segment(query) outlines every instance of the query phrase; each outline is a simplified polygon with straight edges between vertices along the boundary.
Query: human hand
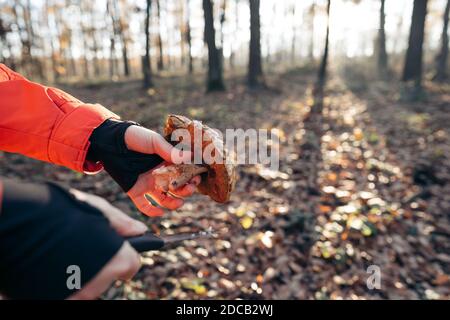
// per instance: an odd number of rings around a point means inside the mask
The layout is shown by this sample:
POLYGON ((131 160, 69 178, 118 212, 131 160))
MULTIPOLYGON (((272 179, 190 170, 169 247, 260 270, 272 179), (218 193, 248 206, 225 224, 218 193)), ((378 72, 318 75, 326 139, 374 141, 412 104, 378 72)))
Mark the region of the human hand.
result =
POLYGON ((130 198, 139 210, 143 213, 149 216, 159 216, 163 214, 163 209, 155 206, 146 198, 146 194, 160 206, 172 210, 174 210, 182 206, 184 202, 182 198, 188 197, 192 195, 201 181, 200 176, 196 176, 183 186, 175 190, 171 190, 169 194, 155 188, 155 180, 152 174, 154 170, 161 167, 175 162, 177 163, 190 162, 192 154, 188 151, 181 151, 174 147, 159 134, 151 130, 137 126, 129 126, 125 133, 125 143, 128 149, 137 152, 148 154, 156 154, 165 160, 162 164, 146 172, 140 174, 135 184, 127 193, 130 198))
POLYGON ((93 132, 90 139, 91 145, 88 157, 88 161, 101 162, 105 169, 122 188, 141 212, 149 216, 159 216, 163 214, 163 208, 174 210, 183 205, 183 199, 193 194, 201 180, 199 176, 192 178, 187 184, 169 192, 163 192, 155 188, 155 181, 151 172, 158 167, 174 163, 178 164, 190 162, 192 155, 191 151, 182 151, 174 147, 159 134, 153 131, 132 123, 115 120, 108 120, 93 132), (159 207, 152 204, 146 196, 150 197, 159 207))
MULTIPOLYGON (((141 264, 139 255, 131 245, 125 241, 119 250, 103 268, 99 271, 97 275, 87 283, 76 293, 69 297, 69 299, 80 300, 91 300, 97 298, 110 287, 113 282, 117 280, 126 280, 130 279, 136 274, 139 269, 141 264)), ((98 196, 89 194, 73 189, 69 191, 77 200, 84 202, 102 212, 114 230, 121 236, 125 238, 140 235, 144 233, 148 230, 147 226, 143 223, 130 217, 120 210, 112 205, 106 200, 98 196)))

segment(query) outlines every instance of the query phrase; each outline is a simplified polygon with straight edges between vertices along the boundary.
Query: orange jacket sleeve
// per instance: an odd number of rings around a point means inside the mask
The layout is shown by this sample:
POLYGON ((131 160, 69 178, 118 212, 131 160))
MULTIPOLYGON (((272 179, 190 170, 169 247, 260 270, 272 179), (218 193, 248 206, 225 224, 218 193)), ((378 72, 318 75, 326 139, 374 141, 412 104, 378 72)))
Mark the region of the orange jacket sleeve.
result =
POLYGON ((85 159, 89 146, 89 138, 93 130, 109 118, 119 118, 118 116, 99 104, 87 104, 58 89, 44 86, 30 81, 0 63, 0 150, 8 152, 19 153, 37 159, 64 166, 79 172, 95 172, 101 169, 101 165, 88 163, 85 159))

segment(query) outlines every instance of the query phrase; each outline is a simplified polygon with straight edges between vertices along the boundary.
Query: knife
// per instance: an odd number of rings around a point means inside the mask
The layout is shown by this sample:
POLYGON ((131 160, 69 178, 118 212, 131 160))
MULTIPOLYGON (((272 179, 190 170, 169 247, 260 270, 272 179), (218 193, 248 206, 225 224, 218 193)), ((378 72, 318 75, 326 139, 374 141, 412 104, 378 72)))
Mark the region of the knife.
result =
POLYGON ((162 236, 158 236, 152 233, 148 232, 140 236, 132 237, 126 239, 134 249, 139 252, 144 252, 149 251, 158 250, 169 244, 174 244, 178 245, 187 240, 193 240, 203 238, 212 238, 216 237, 216 236, 211 227, 206 230, 198 232, 192 233, 182 233, 171 235, 162 236))

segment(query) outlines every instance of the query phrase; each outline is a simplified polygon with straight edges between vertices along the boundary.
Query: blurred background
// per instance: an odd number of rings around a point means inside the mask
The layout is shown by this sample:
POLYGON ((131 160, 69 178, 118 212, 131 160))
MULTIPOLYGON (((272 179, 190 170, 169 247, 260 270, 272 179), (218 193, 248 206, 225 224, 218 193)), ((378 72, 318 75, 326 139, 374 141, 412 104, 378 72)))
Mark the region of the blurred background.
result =
POLYGON ((62 88, 85 102, 100 103, 126 118, 159 131, 168 112, 182 114, 217 128, 256 128, 275 129, 281 140, 280 171, 275 171, 259 166, 240 166, 237 188, 229 204, 217 205, 197 194, 183 208, 156 219, 143 218, 107 175, 85 176, 12 154, 0 153, 0 175, 36 181, 51 180, 103 196, 128 213, 147 222, 154 232, 166 234, 214 228, 219 235, 219 239, 192 241, 185 246, 143 255, 143 269, 128 283, 117 282, 105 295, 105 299, 215 298, 280 299, 450 299, 450 154, 449 131, 450 86, 448 80, 449 0, 281 0, 101 0, 0 0, 0 62, 38 82, 62 88), (367 267, 377 265, 381 272, 381 288, 370 290, 367 285, 367 267))

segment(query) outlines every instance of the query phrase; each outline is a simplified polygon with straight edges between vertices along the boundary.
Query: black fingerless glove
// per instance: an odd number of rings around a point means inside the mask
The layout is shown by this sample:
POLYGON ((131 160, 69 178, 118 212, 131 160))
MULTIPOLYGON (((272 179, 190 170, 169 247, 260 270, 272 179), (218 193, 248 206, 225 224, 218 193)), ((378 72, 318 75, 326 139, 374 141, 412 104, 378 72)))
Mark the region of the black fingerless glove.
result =
POLYGON ((132 125, 140 125, 134 122, 109 119, 94 130, 90 138, 90 146, 87 157, 87 161, 100 162, 113 179, 114 179, 126 193, 133 187, 137 180, 139 175, 155 167, 164 161, 162 158, 155 154, 145 154, 129 150, 125 143, 125 132, 128 127, 132 125))

